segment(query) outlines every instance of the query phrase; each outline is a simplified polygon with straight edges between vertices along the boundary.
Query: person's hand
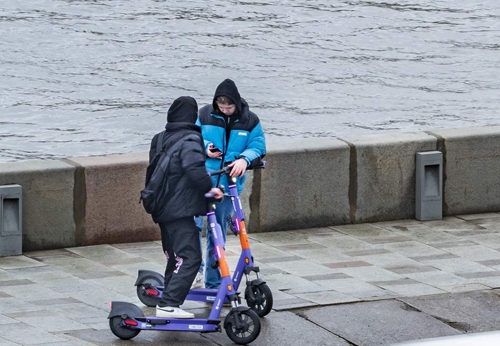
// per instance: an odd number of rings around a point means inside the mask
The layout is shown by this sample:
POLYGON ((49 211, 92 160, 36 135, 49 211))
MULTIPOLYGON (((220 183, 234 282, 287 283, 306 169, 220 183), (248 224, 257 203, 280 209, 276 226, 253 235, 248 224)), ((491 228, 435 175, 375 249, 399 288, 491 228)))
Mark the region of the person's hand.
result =
POLYGON ((212 193, 213 193, 215 199, 222 199, 224 195, 224 194, 220 188, 213 188, 209 191, 212 193))
POLYGON ((240 177, 244 175, 248 165, 248 163, 245 158, 240 158, 235 161, 229 165, 228 166, 228 167, 232 167, 230 174, 231 177, 240 177))
POLYGON ((220 151, 213 152, 209 150, 212 148, 214 148, 213 142, 212 144, 211 142, 208 146, 207 152, 207 156, 211 158, 218 159, 222 159, 222 157, 223 153, 220 151))

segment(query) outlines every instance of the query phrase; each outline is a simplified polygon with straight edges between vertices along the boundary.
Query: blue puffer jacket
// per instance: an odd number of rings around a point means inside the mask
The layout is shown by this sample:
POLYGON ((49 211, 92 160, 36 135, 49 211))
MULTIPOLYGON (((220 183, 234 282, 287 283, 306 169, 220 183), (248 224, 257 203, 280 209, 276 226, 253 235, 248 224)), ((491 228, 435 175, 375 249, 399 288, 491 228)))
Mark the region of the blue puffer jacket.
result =
MULTIPOLYGON (((258 116, 250 110, 246 101, 241 98, 235 85, 231 80, 227 79, 220 84, 215 93, 213 104, 206 105, 200 109, 199 116, 196 124, 200 126, 206 150, 210 143, 222 150, 224 154, 223 160, 210 158, 207 155, 206 166, 208 171, 217 170, 239 158, 243 158, 247 161, 249 165, 255 160, 264 157, 266 153, 266 145, 264 133, 258 116), (227 140, 226 131, 227 122, 226 117, 219 113, 214 99, 222 95, 226 96, 234 101, 237 107, 237 111, 234 115, 229 117, 234 119, 229 135, 229 140, 227 140)), ((224 186, 228 193, 228 181, 227 176, 217 177, 217 176, 212 177, 214 186, 224 186)), ((246 173, 243 177, 237 179, 238 194, 242 192, 246 177, 246 173)))

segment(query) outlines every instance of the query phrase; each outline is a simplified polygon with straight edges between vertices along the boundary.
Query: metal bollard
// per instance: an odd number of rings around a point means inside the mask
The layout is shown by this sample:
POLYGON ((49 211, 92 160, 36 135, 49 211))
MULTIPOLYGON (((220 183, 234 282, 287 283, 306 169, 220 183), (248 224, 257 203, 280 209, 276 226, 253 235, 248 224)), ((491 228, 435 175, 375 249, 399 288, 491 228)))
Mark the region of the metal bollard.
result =
POLYGON ((22 254, 22 186, 18 185, 5 185, 0 187, 0 256, 5 256, 18 255, 22 254))
POLYGON ((438 151, 432 151, 428 152, 418 152, 416 155, 416 219, 421 220, 433 220, 442 219, 442 204, 443 200, 442 196, 443 176, 443 161, 442 152, 438 151))

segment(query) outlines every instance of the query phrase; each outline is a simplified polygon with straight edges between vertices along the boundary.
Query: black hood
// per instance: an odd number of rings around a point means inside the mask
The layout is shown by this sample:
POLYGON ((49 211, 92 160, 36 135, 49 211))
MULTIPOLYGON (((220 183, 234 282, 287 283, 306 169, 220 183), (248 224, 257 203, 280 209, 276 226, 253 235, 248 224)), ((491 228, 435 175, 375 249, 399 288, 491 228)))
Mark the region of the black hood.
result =
POLYGON ((167 118, 167 123, 174 123, 181 122, 194 124, 196 122, 198 115, 198 107, 197 103, 195 99, 189 96, 183 96, 178 98, 173 102, 168 111, 167 118))
POLYGON ((213 106, 215 110, 219 110, 216 103, 216 98, 219 96, 225 96, 231 99, 235 103, 237 110, 237 115, 240 115, 242 112, 242 100, 238 90, 234 82, 230 79, 225 79, 216 89, 213 100, 213 106))

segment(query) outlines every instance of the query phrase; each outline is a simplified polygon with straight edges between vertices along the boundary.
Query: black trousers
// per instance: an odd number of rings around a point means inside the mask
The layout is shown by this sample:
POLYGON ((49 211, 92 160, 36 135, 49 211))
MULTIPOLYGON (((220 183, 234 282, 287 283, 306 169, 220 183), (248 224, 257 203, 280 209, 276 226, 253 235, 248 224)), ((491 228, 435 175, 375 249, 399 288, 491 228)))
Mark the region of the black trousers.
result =
POLYGON ((164 290, 159 306, 167 306, 178 307, 182 305, 198 272, 202 260, 202 256, 199 235, 199 230, 196 226, 193 217, 188 217, 175 220, 168 223, 160 223, 162 246, 168 258, 165 274, 164 290))

